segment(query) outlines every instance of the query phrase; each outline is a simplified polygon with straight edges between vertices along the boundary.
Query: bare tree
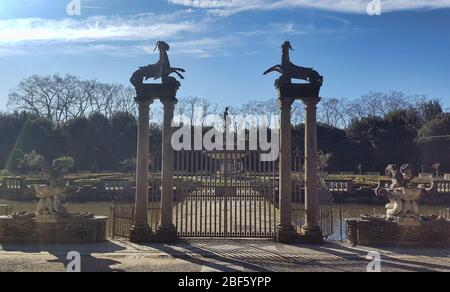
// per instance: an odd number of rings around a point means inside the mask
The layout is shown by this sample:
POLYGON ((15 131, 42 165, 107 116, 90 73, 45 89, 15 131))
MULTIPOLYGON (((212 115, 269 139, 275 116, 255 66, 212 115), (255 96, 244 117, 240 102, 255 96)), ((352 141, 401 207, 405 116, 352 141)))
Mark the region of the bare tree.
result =
POLYGON ((339 128, 341 127, 345 128, 347 126, 349 118, 347 113, 348 111, 348 107, 347 103, 344 99, 332 98, 327 98, 329 99, 324 99, 320 105, 319 110, 319 118, 322 122, 331 126, 339 128))
POLYGON ((378 92, 370 92, 353 101, 349 105, 349 113, 351 114, 351 118, 356 118, 358 119, 370 116, 375 116, 384 117, 388 113, 394 111, 411 108, 416 104, 421 102, 419 101, 424 99, 420 96, 409 96, 397 91, 393 91, 388 93, 378 92))
POLYGON ((302 102, 294 102, 292 106, 291 121, 292 124, 294 125, 298 125, 305 122, 305 111, 304 106, 302 102))
POLYGON ((137 116, 137 107, 134 98, 136 94, 134 88, 130 87, 125 87, 121 85, 118 85, 118 93, 114 109, 115 112, 125 112, 133 114, 135 116, 137 116))
POLYGON ((52 121, 57 125, 64 123, 70 119, 87 116, 93 113, 101 113, 108 117, 112 116, 116 112, 128 112, 136 115, 136 107, 134 103, 134 89, 115 84, 109 84, 101 83, 95 80, 80 80, 77 76, 68 75, 62 76, 58 75, 46 76, 33 75, 29 78, 25 79, 19 83, 17 87, 13 89, 9 95, 8 108, 13 110, 29 112, 39 117, 47 118, 52 121))

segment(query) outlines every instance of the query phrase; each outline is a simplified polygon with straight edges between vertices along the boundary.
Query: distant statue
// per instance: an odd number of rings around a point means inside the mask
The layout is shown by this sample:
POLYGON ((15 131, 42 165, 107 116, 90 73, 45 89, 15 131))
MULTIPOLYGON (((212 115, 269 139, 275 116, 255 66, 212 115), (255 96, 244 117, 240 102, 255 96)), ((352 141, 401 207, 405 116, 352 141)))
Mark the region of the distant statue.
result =
POLYGON ((224 116, 224 120, 226 123, 228 116, 229 118, 229 107, 227 107, 225 109, 224 116))
POLYGON ((230 132, 230 128, 231 122, 229 119, 230 113, 230 108, 228 107, 226 107, 223 116, 224 126, 225 134, 224 132, 224 137, 225 141, 227 138, 226 134, 230 132))
POLYGON ((293 64, 290 59, 290 50, 294 50, 293 49, 290 42, 286 41, 282 46, 282 58, 281 65, 276 65, 267 70, 263 75, 266 75, 272 72, 279 72, 281 75, 280 82, 285 83, 290 83, 294 79, 305 80, 312 84, 317 84, 322 85, 323 81, 323 77, 316 71, 311 68, 307 68, 298 66, 293 64))
POLYGON ((421 196, 427 193, 427 191, 424 186, 415 187, 410 184, 414 178, 412 165, 408 164, 403 165, 399 170, 397 165, 391 164, 386 169, 386 175, 390 177, 393 183, 388 187, 381 187, 376 190, 376 195, 379 197, 386 197, 390 202, 386 207, 387 211, 387 218, 393 220, 400 220, 404 218, 411 218, 418 219, 420 215, 418 203, 417 202, 421 196))
POLYGON ((176 82, 175 78, 168 76, 174 73, 178 75, 182 80, 184 77, 180 72, 185 72, 185 70, 181 68, 172 68, 169 60, 168 53, 170 47, 167 43, 162 41, 158 41, 156 45, 155 50, 159 49, 159 60, 157 63, 143 67, 142 67, 133 74, 130 80, 131 83, 136 87, 143 85, 144 81, 153 78, 154 80, 161 79, 163 84, 171 83, 176 82))

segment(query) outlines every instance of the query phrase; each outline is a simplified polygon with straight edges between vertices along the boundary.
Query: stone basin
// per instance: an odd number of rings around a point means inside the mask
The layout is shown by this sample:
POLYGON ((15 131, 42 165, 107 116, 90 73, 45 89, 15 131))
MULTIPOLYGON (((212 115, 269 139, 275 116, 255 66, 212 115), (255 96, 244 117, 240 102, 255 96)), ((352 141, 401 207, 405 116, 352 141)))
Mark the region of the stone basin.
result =
POLYGON ((392 195, 397 199, 400 199, 406 201, 417 201, 423 193, 424 189, 418 188, 417 189, 413 189, 391 190, 387 191, 392 195))
POLYGON ((14 218, 10 216, 0 216, 0 243, 23 243, 46 244, 87 244, 105 242, 107 238, 107 225, 108 217, 80 218, 52 219, 26 218, 28 219, 18 218, 14 218))

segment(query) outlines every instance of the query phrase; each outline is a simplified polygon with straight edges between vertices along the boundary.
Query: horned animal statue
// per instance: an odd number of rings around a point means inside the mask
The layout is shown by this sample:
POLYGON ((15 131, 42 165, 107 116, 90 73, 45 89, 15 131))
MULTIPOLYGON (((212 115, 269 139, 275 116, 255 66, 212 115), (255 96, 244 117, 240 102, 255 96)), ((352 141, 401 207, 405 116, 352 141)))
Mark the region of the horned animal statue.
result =
POLYGON ((174 73, 178 75, 180 79, 184 79, 184 76, 180 72, 184 73, 186 71, 181 68, 172 68, 169 60, 168 53, 170 46, 166 42, 162 41, 158 41, 156 45, 155 50, 159 50, 159 59, 157 63, 143 67, 140 67, 131 77, 130 81, 135 87, 139 87, 146 80, 153 78, 154 80, 161 79, 163 84, 166 84, 174 81, 174 78, 168 76, 174 73))
POLYGON ((316 71, 312 68, 307 68, 298 66, 292 63, 290 59, 290 50, 294 50, 293 49, 290 42, 286 41, 282 46, 282 60, 281 65, 276 65, 267 70, 264 74, 264 76, 272 72, 278 72, 283 75, 280 78, 280 82, 286 83, 290 83, 294 79, 305 80, 312 84, 318 84, 322 85, 323 81, 323 77, 316 71))

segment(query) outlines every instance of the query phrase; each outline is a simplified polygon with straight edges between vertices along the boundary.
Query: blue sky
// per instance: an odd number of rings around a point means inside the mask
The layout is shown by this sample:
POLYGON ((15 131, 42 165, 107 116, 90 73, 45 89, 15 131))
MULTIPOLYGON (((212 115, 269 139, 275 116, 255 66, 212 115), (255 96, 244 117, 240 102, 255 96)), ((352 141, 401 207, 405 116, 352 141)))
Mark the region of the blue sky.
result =
POLYGON ((173 66, 187 69, 179 95, 207 98, 222 105, 240 104, 252 99, 267 99, 275 96, 273 81, 277 75, 263 76, 262 72, 280 61, 280 46, 283 41, 290 40, 295 50, 292 54, 293 63, 315 68, 326 77, 322 93, 323 97, 343 97, 352 99, 370 91, 398 90, 410 94, 425 94, 441 100, 450 107, 450 0, 396 0, 382 1, 382 16, 368 16, 365 9, 370 0, 125 0, 82 0, 81 16, 69 16, 65 9, 70 0, 0 0, 0 110, 5 110, 8 93, 20 80, 33 74, 71 74, 86 78, 96 78, 101 81, 126 84, 133 71, 139 66, 157 62, 153 50, 156 40, 165 40, 173 46, 170 52, 173 66))

